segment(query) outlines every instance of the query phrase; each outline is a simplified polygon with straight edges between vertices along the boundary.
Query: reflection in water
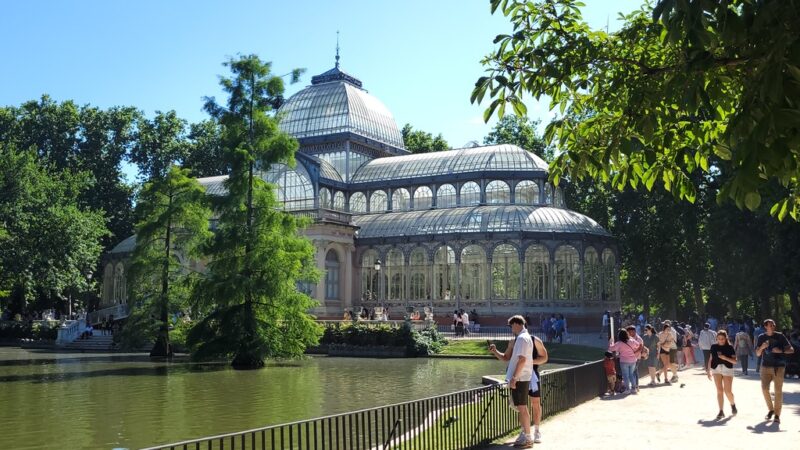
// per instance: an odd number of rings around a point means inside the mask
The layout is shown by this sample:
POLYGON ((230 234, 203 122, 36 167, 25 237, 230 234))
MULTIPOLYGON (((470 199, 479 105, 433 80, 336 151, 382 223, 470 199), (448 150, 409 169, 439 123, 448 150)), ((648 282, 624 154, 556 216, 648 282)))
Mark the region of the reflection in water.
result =
POLYGON ((83 448, 95 449, 131 448, 234 431, 411 400, 478 386, 482 375, 503 372, 502 363, 490 360, 417 359, 368 359, 316 357, 301 361, 271 363, 264 370, 234 371, 224 364, 193 364, 182 358, 169 362, 153 362, 141 355, 64 354, 0 348, 0 449, 83 448))

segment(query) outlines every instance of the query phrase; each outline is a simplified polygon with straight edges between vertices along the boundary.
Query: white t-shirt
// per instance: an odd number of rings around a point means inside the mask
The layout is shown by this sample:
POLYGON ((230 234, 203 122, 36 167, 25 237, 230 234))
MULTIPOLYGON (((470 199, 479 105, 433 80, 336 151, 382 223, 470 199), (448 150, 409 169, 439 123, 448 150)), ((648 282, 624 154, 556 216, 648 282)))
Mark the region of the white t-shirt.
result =
POLYGON ((529 333, 524 328, 515 339, 513 350, 506 374, 506 382, 509 382, 514 375, 520 355, 525 356, 526 360, 524 365, 519 374, 518 381, 531 381, 531 376, 533 372, 532 358, 533 350, 533 342, 529 333))
POLYGON ((468 325, 469 323, 469 316, 466 312, 462 314, 462 320, 465 325, 468 325))

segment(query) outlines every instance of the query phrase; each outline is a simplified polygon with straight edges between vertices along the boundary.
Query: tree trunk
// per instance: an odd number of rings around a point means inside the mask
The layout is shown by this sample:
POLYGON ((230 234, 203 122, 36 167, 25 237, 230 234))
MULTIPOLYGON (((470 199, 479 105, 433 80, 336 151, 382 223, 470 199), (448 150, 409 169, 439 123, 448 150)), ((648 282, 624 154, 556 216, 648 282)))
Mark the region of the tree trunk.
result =
POLYGON ((162 281, 159 310, 159 318, 160 324, 158 337, 150 353, 150 357, 170 357, 174 355, 170 344, 169 335, 169 319, 168 315, 169 291, 169 269, 171 254, 171 217, 172 211, 173 193, 169 192, 168 215, 165 240, 165 256, 162 268, 162 281))
MULTIPOLYGON (((800 328, 800 292, 795 290, 790 292, 789 296, 791 308, 792 328, 796 329, 800 328)), ((796 351, 800 351, 800 349, 796 349, 796 351)))

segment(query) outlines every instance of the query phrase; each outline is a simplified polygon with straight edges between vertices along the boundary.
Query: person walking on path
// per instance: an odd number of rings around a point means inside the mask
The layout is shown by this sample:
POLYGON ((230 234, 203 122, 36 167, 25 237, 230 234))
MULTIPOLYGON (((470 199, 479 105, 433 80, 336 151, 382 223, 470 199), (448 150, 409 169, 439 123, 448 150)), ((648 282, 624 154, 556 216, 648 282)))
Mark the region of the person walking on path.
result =
POLYGON ((753 345, 750 337, 743 327, 741 327, 735 337, 734 344, 737 359, 740 363, 744 376, 748 375, 749 358, 753 352, 753 345))
POLYGON ((648 352, 647 348, 644 344, 642 337, 637 334, 636 325, 628 325, 626 328, 630 339, 635 340, 639 345, 639 357, 635 363, 634 366, 633 376, 635 381, 635 389, 638 394, 639 391, 639 366, 641 360, 647 358, 648 352))
POLYGON ((654 328, 650 324, 646 324, 644 328, 644 335, 642 339, 644 346, 647 350, 647 355, 644 360, 651 380, 649 386, 656 386, 656 368, 659 355, 658 354, 658 337, 654 328))
POLYGON ((664 379, 664 383, 668 385, 670 384, 670 378, 668 378, 668 370, 671 370, 673 375, 672 382, 677 381, 677 365, 675 357, 677 350, 675 346, 675 340, 676 338, 669 321, 665 321, 662 330, 659 334, 659 339, 658 343, 659 349, 659 356, 662 363, 662 368, 664 379))
POLYGON ((531 424, 530 415, 527 408, 527 396, 532 383, 538 383, 538 379, 534 373, 532 364, 533 358, 533 341, 526 328, 524 318, 518 314, 509 318, 508 323, 515 337, 510 357, 506 357, 506 353, 500 353, 494 344, 489 344, 489 350, 497 359, 508 362, 506 380, 511 391, 511 399, 518 412, 518 418, 522 429, 520 435, 514 443, 514 448, 532 448, 534 443, 531 434, 531 424))
POLYGON ((711 346, 715 344, 716 338, 716 333, 711 330, 711 325, 708 322, 704 324, 704 329, 700 331, 698 339, 698 345, 703 354, 704 362, 703 368, 707 368, 709 363, 710 357, 710 350, 711 346))
POLYGON ((622 373, 623 383, 625 387, 625 393, 636 393, 638 389, 634 375, 635 366, 641 351, 641 347, 638 341, 629 338, 628 332, 622 328, 618 333, 618 341, 614 343, 613 339, 609 339, 609 344, 608 351, 614 351, 618 353, 620 361, 620 368, 622 373))
POLYGON ((732 391, 732 385, 734 372, 733 368, 736 362, 736 354, 733 346, 729 343, 727 333, 724 329, 717 332, 716 343, 711 346, 711 357, 706 367, 706 371, 709 381, 713 377, 716 387, 719 412, 716 419, 721 419, 725 417, 723 409, 724 401, 724 397, 727 397, 731 407, 732 416, 738 413, 732 391))
POLYGON ((786 355, 793 354, 794 350, 786 336, 776 331, 776 322, 770 318, 763 321, 765 332, 758 336, 756 344, 756 355, 762 357, 760 375, 762 392, 769 411, 764 419, 769 420, 774 417, 774 423, 779 424, 783 398, 782 390, 786 364, 786 355), (774 405, 770 394, 770 383, 774 383, 774 405))
POLYGON ((694 334, 690 325, 686 325, 684 329, 683 340, 683 347, 684 359, 685 367, 691 367, 696 363, 694 355, 694 347, 693 342, 694 334))

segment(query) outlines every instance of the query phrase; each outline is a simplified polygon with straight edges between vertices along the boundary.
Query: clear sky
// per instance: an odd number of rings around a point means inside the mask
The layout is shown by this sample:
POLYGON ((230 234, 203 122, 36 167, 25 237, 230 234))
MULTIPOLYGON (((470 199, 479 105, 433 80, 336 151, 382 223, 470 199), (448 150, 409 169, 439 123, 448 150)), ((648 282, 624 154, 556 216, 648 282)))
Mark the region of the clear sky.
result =
MULTIPOLYGON (((474 81, 483 73, 479 60, 493 49, 493 36, 510 31, 510 23, 499 13, 492 17, 488 0, 402 0, 273 1, 269 0, 183 1, 33 0, 4 2, 0 19, 0 41, 5 43, 0 50, 0 105, 17 105, 47 93, 59 101, 68 99, 105 108, 117 105, 132 105, 151 115, 157 110, 173 110, 192 123, 207 118, 202 109, 202 96, 211 95, 223 100, 216 77, 227 72, 221 64, 230 55, 254 53, 273 63, 275 73, 283 74, 298 66, 308 70, 299 84, 288 87, 288 95, 309 84, 311 76, 334 67, 336 31, 340 30, 341 68, 364 82, 364 88, 384 102, 401 128, 406 122, 418 129, 443 134, 453 148, 474 140, 481 141, 491 128, 481 120, 483 107, 468 103, 474 81)), ((616 29, 617 11, 632 11, 642 3, 638 0, 586 0, 585 17, 593 27, 616 29)), ((529 116, 548 121, 547 105, 528 102, 529 116)))

